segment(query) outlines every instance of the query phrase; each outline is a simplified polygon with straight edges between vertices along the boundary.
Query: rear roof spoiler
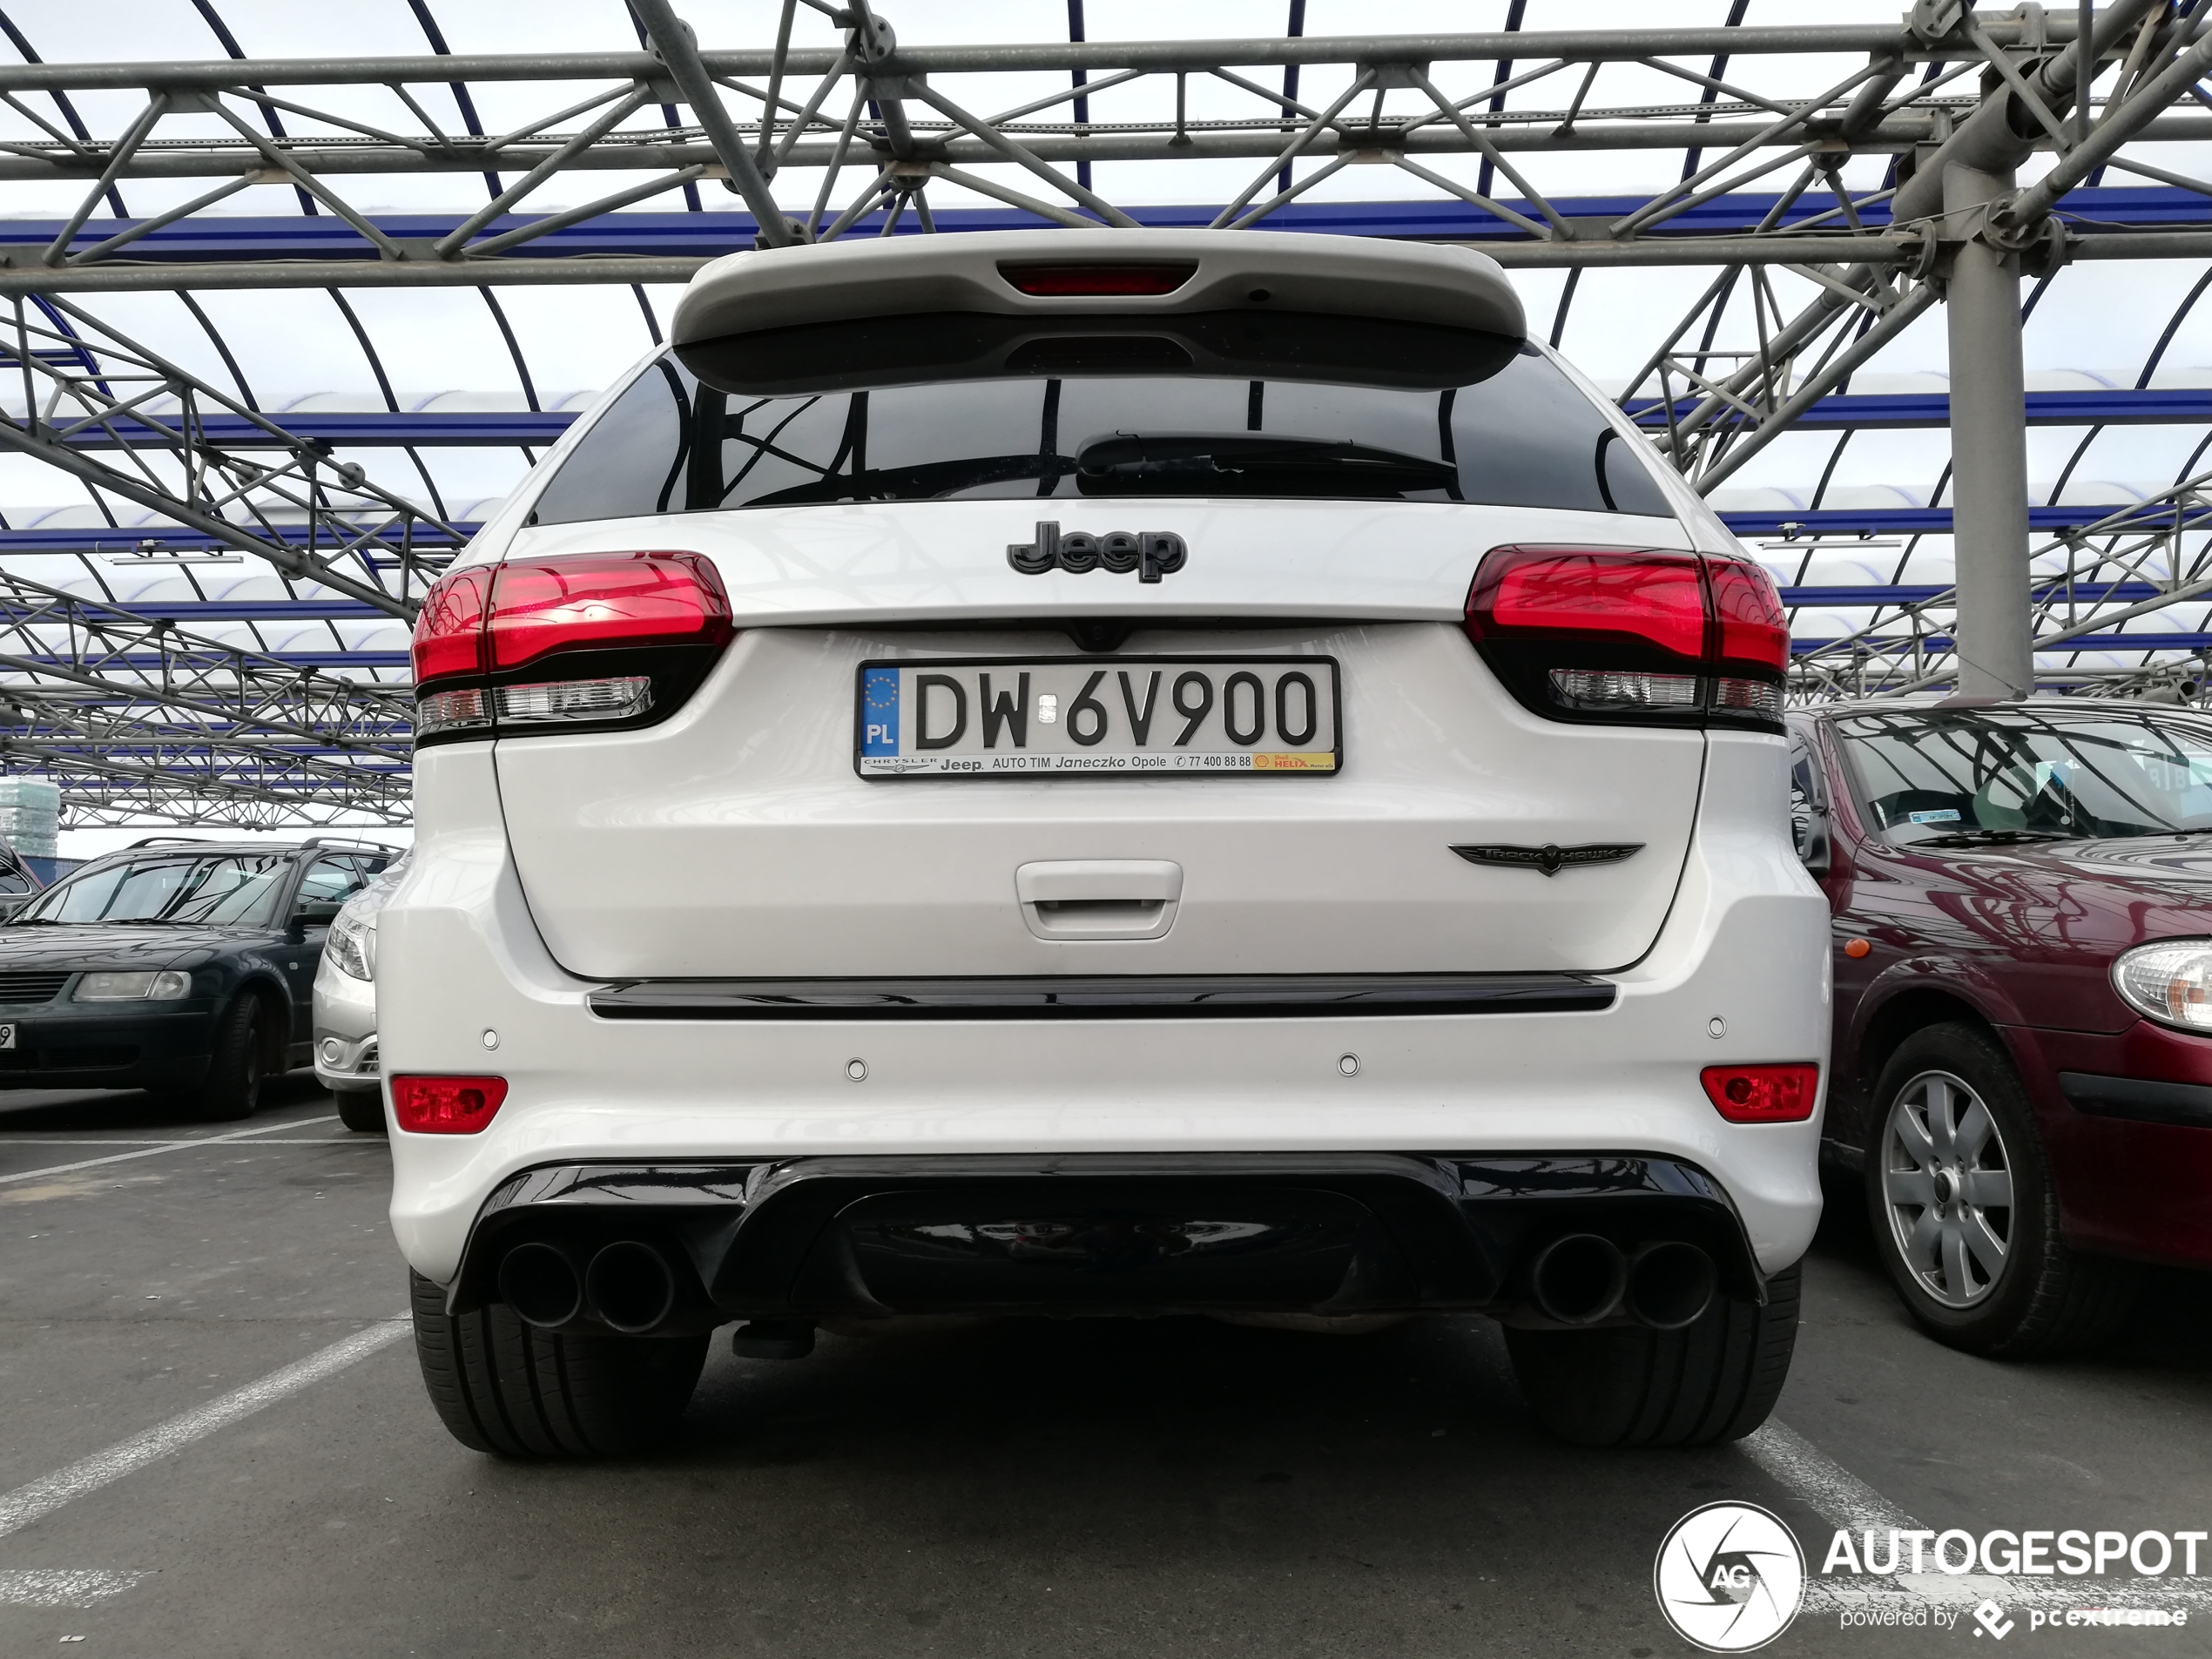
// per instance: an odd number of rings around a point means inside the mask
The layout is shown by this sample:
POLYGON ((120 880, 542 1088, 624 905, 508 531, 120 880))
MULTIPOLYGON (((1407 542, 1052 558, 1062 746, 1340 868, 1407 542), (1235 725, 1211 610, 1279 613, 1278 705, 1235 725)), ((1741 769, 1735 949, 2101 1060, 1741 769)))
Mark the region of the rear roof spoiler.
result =
POLYGON ((768 330, 870 318, 950 313, 1049 316, 1105 313, 1128 316, 1246 310, 1290 312, 1430 324, 1524 339, 1525 314, 1501 266, 1475 250, 1353 237, 1251 231, 1100 229, 950 233, 795 246, 737 253, 716 260, 695 274, 678 307, 670 337, 678 346, 768 330), (1057 273, 1161 272, 1160 293, 1127 292, 1137 283, 1028 280, 1041 267, 1057 273))

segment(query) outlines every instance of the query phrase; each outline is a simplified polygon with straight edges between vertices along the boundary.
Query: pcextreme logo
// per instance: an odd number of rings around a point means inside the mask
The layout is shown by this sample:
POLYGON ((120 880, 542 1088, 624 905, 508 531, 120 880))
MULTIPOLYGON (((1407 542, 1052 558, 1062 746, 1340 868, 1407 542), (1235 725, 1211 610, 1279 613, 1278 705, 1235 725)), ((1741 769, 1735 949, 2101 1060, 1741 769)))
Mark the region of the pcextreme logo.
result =
POLYGON ((1683 1638, 1708 1651, 1731 1654, 1752 1651, 1771 1642, 1787 1629, 1799 1610, 1804 1589, 1805 1563, 1795 1537, 1780 1518, 1757 1506, 1722 1501, 1692 1511, 1672 1527, 1660 1546, 1654 1568, 1654 1592, 1663 1616, 1683 1638))

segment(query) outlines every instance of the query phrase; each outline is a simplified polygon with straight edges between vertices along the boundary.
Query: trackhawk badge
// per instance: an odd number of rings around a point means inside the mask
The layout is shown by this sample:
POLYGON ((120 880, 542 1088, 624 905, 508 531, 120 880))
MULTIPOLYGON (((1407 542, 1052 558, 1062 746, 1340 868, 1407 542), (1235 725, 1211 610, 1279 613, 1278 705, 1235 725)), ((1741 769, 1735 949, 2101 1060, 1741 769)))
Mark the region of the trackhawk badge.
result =
POLYGON ((1099 534, 1072 532, 1063 535, 1057 522, 1038 522, 1035 543, 1008 546, 1008 563, 1019 573, 1038 575, 1057 569, 1076 575, 1100 569, 1118 573, 1136 571, 1141 583, 1154 583, 1184 566, 1189 553, 1183 538, 1174 533, 1114 531, 1099 534))
POLYGON ((1509 845, 1453 845, 1449 849, 1473 864, 1536 869, 1548 879, 1565 867, 1620 862, 1642 849, 1640 844, 1589 844, 1570 846, 1549 844, 1541 846, 1509 845))

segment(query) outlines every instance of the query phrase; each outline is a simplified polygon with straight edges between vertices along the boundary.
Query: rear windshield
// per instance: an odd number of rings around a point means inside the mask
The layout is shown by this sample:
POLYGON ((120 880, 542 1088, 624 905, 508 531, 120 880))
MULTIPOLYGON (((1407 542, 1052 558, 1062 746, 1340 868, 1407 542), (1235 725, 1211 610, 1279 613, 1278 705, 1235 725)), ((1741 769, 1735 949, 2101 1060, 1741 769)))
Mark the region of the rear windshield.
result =
POLYGON ((76 873, 32 901, 17 921, 63 923, 126 922, 252 927, 268 925, 289 860, 282 855, 235 854, 198 858, 168 857, 118 863, 76 873))
POLYGON ((1898 844, 1956 845, 1975 842, 2123 837, 2212 829, 2212 725, 2176 716, 2010 711, 1899 712, 1843 718, 1833 725, 1864 800, 1883 837, 1898 844))
POLYGON ((1341 365, 1300 360, 1312 378, 1242 379, 1222 374, 1148 373, 1135 340, 1103 338, 1058 342, 1049 368, 1096 368, 1099 373, 1009 373, 1044 354, 1001 352, 981 374, 875 386, 822 390, 749 393, 705 383, 673 352, 654 363, 592 427, 537 497, 534 523, 551 523, 678 512, 836 502, 1107 496, 1249 497, 1450 502, 1672 516, 1659 484, 1595 403, 1534 348, 1507 341, 1487 352, 1438 356, 1466 385, 1346 384, 1341 365))

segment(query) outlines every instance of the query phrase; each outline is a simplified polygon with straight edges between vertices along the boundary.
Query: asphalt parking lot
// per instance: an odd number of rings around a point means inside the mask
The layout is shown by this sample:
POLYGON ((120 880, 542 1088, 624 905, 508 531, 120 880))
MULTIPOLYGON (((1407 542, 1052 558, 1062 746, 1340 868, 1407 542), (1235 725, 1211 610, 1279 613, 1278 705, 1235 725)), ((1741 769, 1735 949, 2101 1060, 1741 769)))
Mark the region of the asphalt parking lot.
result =
MULTIPOLYGON (((1782 1514, 1817 1561, 1836 1524, 1906 1514, 1927 1527, 2202 1527, 2212 1507, 2212 1285, 2175 1278, 2120 1349, 2089 1360, 2018 1368, 1966 1359, 1921 1339, 1878 1278, 1854 1215, 1837 1201, 1809 1269, 1806 1321, 1777 1430, 1753 1447, 1622 1455, 1562 1448, 1538 1430, 1514 1389, 1496 1331, 1480 1320, 1429 1319, 1354 1339, 1190 1321, 1023 1323, 869 1339, 828 1338, 802 1363, 738 1361, 719 1344, 677 1445, 651 1460, 591 1467, 506 1466, 463 1451, 437 1425, 400 1327, 404 1273, 387 1229, 384 1143, 343 1131, 310 1081, 292 1078, 248 1125, 206 1126, 165 1118, 140 1095, 10 1096, 0 1114, 0 1651, 136 1655, 1619 1655, 1632 1659, 1693 1651, 1662 1623, 1650 1591, 1653 1553, 1670 1524, 1701 1502, 1742 1497, 1782 1514)), ((1886 1653, 1993 1648, 1968 1616, 1948 1629, 1848 1629, 1816 1598, 1770 1652, 1886 1653)), ((2018 1631, 2010 1645, 2087 1653, 2212 1652, 2210 1607, 2187 1629, 2018 1631)))

